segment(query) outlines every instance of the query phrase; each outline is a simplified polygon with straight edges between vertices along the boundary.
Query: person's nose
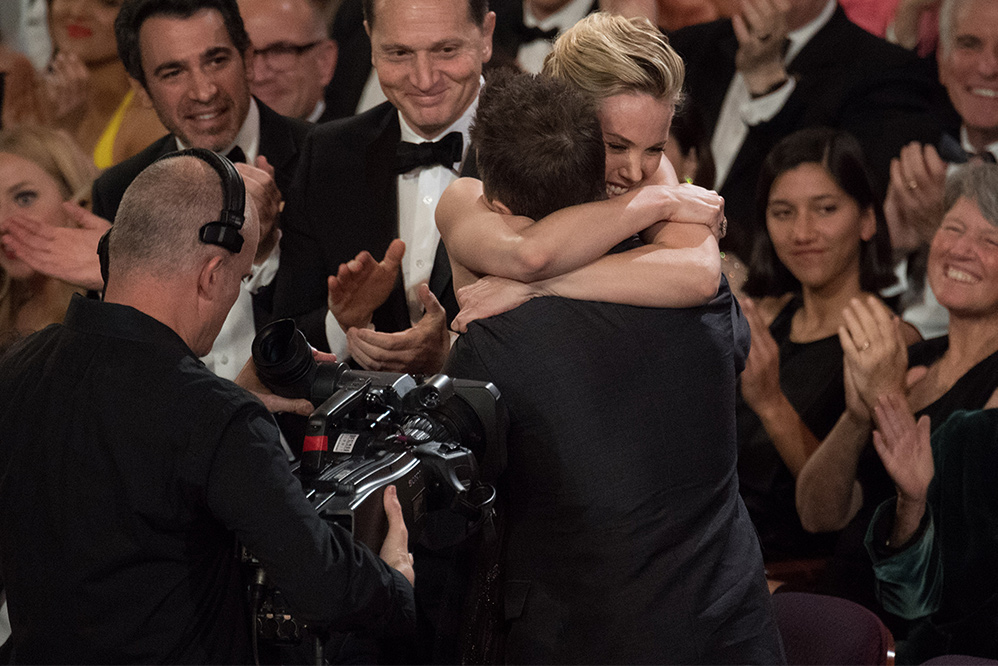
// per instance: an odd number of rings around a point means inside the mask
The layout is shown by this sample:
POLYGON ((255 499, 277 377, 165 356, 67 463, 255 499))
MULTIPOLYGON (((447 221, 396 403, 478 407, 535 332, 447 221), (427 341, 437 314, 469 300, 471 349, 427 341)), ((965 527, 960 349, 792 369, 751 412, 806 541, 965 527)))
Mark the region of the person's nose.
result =
POLYGON ((198 68, 194 68, 190 81, 189 92, 191 98, 203 103, 211 102, 216 93, 218 88, 212 76, 198 68))
POLYGON ((641 181, 643 175, 641 153, 633 151, 628 151, 625 165, 622 171, 623 177, 627 179, 630 183, 635 184, 641 181))
POLYGON ((815 227, 812 215, 808 211, 804 211, 797 214, 793 221, 792 232, 792 240, 798 244, 805 244, 811 242, 814 238, 814 233, 815 227))
POLYGON ((982 49, 977 59, 977 73, 986 78, 993 79, 998 77, 998 43, 994 43, 987 48, 982 49))
POLYGON ((410 76, 411 84, 420 91, 430 91, 436 83, 437 73, 431 58, 429 54, 420 52, 416 54, 410 76))

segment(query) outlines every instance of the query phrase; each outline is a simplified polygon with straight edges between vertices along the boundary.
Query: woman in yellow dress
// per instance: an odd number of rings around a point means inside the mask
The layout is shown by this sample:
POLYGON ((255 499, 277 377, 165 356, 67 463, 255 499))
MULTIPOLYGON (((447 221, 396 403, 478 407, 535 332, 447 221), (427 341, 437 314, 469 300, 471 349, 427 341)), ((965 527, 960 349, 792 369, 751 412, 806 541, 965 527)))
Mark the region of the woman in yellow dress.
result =
POLYGON ((52 114, 52 123, 70 133, 85 152, 92 155, 95 165, 102 170, 139 152, 166 132, 152 108, 142 103, 130 86, 129 79, 117 53, 114 32, 114 21, 120 8, 121 0, 49 0, 49 24, 55 53, 47 71, 43 75, 43 93, 52 114))

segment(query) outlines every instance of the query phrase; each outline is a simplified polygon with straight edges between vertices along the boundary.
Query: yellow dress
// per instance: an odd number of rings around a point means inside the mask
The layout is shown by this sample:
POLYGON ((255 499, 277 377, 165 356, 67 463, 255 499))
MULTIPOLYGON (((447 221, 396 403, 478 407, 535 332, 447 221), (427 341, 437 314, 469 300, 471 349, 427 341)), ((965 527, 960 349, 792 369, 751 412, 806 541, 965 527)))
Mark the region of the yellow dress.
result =
POLYGON ((134 98, 134 91, 129 89, 102 133, 94 149, 93 158, 95 165, 100 169, 106 169, 114 164, 114 144, 126 113, 134 98))

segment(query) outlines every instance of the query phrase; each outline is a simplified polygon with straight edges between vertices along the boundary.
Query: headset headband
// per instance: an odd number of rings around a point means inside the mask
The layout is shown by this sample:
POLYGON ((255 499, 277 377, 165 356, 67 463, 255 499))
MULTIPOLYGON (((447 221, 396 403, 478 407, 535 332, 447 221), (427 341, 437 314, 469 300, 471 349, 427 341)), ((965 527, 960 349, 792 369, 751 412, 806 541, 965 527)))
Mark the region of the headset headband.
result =
MULTIPOLYGON (((240 253, 244 240, 241 231, 245 218, 245 188, 244 181, 232 162, 227 158, 212 151, 201 148, 193 148, 172 152, 158 158, 155 162, 176 157, 187 156, 198 158, 213 168, 218 174, 222 183, 223 205, 218 220, 205 223, 199 230, 199 238, 201 242, 220 246, 235 254, 240 253)), ((106 290, 109 264, 108 250, 111 228, 100 239, 97 250, 104 287, 102 293, 106 290)))

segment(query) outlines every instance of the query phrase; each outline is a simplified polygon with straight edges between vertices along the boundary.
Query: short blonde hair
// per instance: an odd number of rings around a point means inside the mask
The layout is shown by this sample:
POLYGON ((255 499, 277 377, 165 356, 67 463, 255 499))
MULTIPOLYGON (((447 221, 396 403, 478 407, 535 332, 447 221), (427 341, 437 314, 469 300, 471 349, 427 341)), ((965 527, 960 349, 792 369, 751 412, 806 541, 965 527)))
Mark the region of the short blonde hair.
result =
POLYGON ((583 19, 558 38, 551 53, 545 59, 543 73, 566 80, 599 100, 620 94, 641 93, 676 104, 681 101, 685 70, 684 63, 658 28, 643 17, 629 19, 600 11, 583 19))
POLYGON ((91 185, 97 174, 96 168, 88 157, 69 135, 63 131, 40 126, 20 126, 0 131, 0 152, 13 154, 36 164, 49 174, 58 184, 64 199, 89 199, 91 185))

